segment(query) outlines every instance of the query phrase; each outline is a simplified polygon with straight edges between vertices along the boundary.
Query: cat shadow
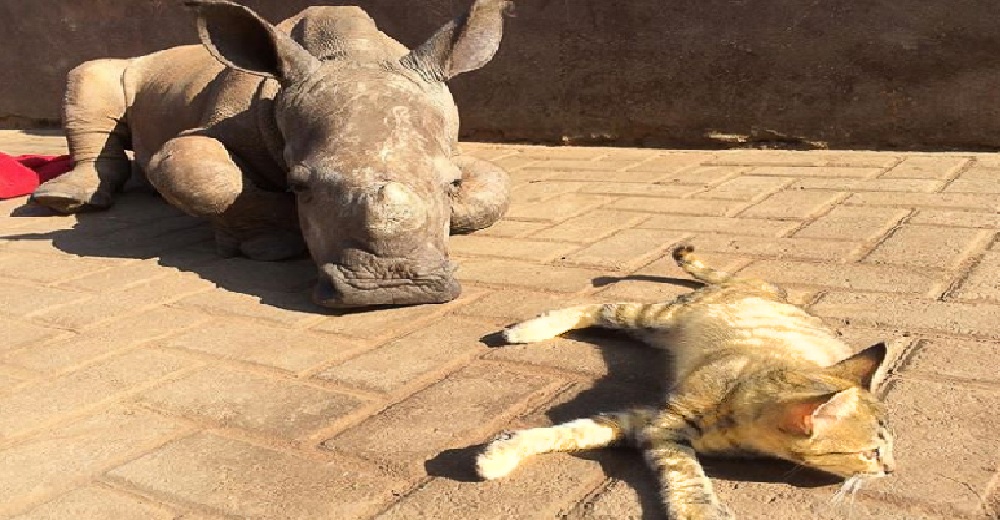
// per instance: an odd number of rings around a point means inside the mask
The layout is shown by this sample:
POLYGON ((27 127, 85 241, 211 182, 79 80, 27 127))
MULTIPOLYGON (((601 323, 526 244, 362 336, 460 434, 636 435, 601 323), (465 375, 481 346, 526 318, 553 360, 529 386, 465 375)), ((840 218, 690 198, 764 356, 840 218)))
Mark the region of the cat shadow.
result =
MULTIPOLYGON (((57 250, 79 257, 153 260, 159 265, 194 274, 227 291, 255 297, 263 304, 286 310, 309 313, 344 314, 317 306, 310 300, 310 292, 316 280, 316 268, 312 261, 306 257, 279 262, 262 262, 240 257, 224 258, 215 252, 214 233, 207 221, 189 216, 171 206, 156 194, 140 188, 116 195, 115 206, 106 211, 80 213, 73 216, 64 216, 30 202, 12 210, 9 214, 13 220, 74 219, 75 223, 62 229, 39 231, 13 229, 0 238, 12 242, 34 242, 49 243, 57 250)), ((55 222, 46 228, 59 227, 59 222, 55 222)))
POLYGON ((696 280, 655 275, 633 274, 618 277, 608 276, 597 277, 592 279, 592 286, 596 288, 600 288, 623 281, 643 281, 675 285, 695 290, 704 287, 704 283, 696 280))
MULTIPOLYGON (((568 332, 564 337, 596 346, 608 371, 590 386, 582 387, 568 398, 555 403, 543 412, 551 423, 558 424, 604 412, 610 412, 642 406, 659 406, 668 389, 669 357, 665 351, 650 348, 619 332, 599 329, 568 332)), ((639 450, 625 448, 577 452, 572 455, 597 462, 610 482, 606 489, 614 493, 635 493, 622 499, 636 501, 642 520, 660 520, 666 516, 660 497, 657 479, 647 466, 639 450)), ((797 487, 814 487, 832 485, 842 479, 783 461, 764 458, 728 458, 700 457, 707 474, 718 481, 781 483, 797 487)), ((480 445, 444 451, 424 464, 428 475, 466 482, 480 480, 475 471, 475 457, 484 447, 480 445)), ((490 346, 502 348, 503 340, 499 332, 484 336, 481 341, 490 346)), ((586 509, 594 506, 591 498, 590 502, 576 506, 586 509)), ((546 464, 542 456, 530 464, 546 464)))

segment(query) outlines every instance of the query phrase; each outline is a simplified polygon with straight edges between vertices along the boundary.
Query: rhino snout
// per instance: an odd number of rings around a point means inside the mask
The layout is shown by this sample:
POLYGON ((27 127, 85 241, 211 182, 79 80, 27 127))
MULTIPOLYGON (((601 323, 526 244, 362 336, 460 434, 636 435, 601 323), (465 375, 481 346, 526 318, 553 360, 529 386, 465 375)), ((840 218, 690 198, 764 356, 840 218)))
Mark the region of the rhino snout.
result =
POLYGON ((379 186, 375 187, 367 197, 365 210, 369 232, 380 238, 390 238, 411 232, 422 228, 427 220, 427 210, 426 203, 410 188, 404 184, 397 182, 387 182, 379 186))
POLYGON ((455 266, 446 259, 433 267, 421 266, 402 260, 378 260, 373 258, 361 265, 326 264, 320 268, 319 277, 313 293, 313 302, 324 307, 339 309, 386 305, 406 305, 450 302, 461 294, 461 288, 454 276, 455 266))

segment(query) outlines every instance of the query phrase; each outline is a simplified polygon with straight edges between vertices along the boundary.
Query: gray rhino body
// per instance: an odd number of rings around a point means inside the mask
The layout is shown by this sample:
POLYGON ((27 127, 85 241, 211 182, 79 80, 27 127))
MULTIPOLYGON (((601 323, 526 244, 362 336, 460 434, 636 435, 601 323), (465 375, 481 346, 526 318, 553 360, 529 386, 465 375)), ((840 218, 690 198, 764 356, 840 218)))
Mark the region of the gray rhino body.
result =
POLYGON ((33 200, 65 213, 107 208, 132 171, 125 150, 133 150, 135 163, 167 201, 191 214, 211 220, 220 253, 274 261, 310 253, 319 268, 314 300, 320 305, 337 308, 389 304, 437 303, 453 299, 461 292, 446 251, 449 232, 465 232, 489 226, 501 217, 508 205, 509 185, 505 172, 490 163, 457 154, 458 114, 445 80, 488 63, 499 45, 507 0, 477 0, 468 14, 446 25, 413 52, 379 31, 369 16, 358 7, 312 7, 274 27, 245 7, 219 0, 188 1, 197 11, 202 45, 177 47, 129 60, 110 59, 87 62, 69 73, 64 108, 66 137, 76 164, 74 170, 37 188, 33 200))

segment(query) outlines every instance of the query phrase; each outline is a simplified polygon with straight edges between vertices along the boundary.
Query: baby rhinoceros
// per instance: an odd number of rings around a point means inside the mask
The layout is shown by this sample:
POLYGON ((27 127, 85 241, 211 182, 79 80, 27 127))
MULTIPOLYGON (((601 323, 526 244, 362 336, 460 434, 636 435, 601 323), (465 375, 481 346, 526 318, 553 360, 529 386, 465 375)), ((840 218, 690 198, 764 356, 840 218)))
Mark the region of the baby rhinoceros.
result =
POLYGON ((501 41, 503 16, 513 4, 507 0, 476 0, 469 12, 439 29, 430 39, 412 51, 378 30, 372 19, 359 7, 339 6, 312 7, 274 27, 245 6, 222 0, 185 1, 197 11, 201 45, 176 47, 133 59, 108 59, 86 62, 69 73, 64 109, 66 137, 76 165, 73 171, 39 186, 32 200, 64 213, 107 208, 132 171, 126 150, 134 150, 134 163, 169 203, 212 222, 220 254, 272 261, 298 256, 308 249, 319 270, 313 299, 320 305, 335 308, 447 302, 461 293, 447 250, 448 232, 466 232, 491 226, 507 211, 510 183, 504 171, 488 162, 457 154, 458 112, 445 80, 481 67, 493 57, 501 41))

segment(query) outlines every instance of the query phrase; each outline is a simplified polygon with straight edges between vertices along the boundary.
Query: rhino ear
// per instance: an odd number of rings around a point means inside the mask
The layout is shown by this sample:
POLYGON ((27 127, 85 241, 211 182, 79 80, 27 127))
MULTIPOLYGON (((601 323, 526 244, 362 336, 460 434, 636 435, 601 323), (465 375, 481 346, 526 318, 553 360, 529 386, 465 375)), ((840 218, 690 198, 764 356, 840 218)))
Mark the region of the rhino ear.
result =
POLYGON ((196 10, 198 19, 198 29, 200 40, 215 58, 229 67, 252 74, 276 79, 284 85, 301 81, 319 66, 320 61, 292 39, 289 35, 279 31, 249 8, 226 0, 186 0, 185 5, 196 10))
POLYGON ((512 0, 476 0, 468 13, 442 27, 427 41, 401 59, 403 65, 418 72, 424 77, 439 81, 446 81, 459 74, 477 69, 489 62, 498 50, 503 30, 503 15, 512 13, 513 5, 512 0))

